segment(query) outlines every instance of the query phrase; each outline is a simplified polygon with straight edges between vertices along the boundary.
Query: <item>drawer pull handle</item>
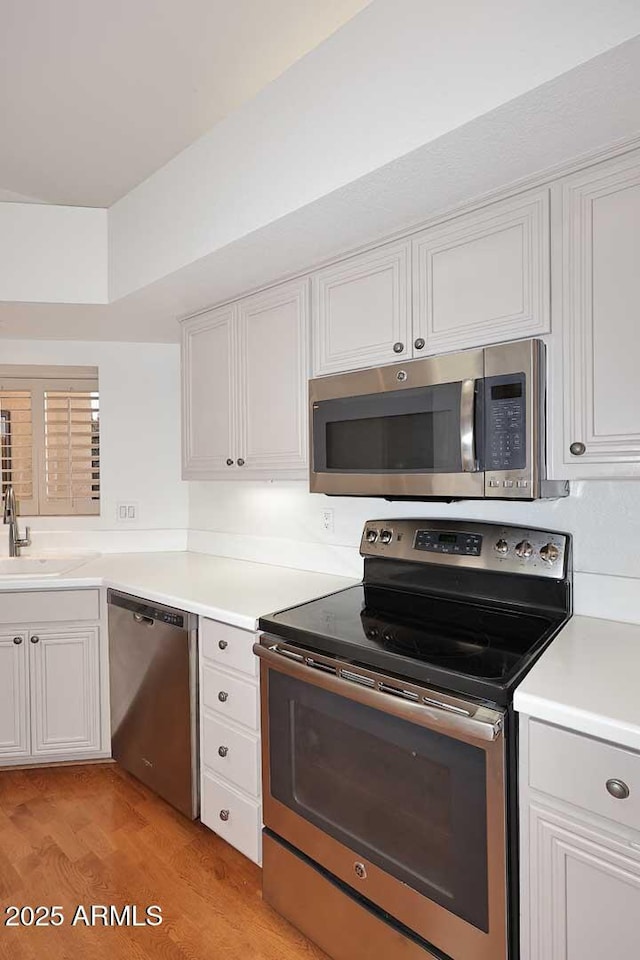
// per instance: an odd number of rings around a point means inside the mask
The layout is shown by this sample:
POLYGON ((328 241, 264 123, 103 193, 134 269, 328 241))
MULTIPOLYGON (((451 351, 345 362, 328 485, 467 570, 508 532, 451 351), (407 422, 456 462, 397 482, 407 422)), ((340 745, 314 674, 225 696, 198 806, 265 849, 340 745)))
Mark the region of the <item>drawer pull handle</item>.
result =
POLYGON ((223 809, 219 811, 219 816, 222 821, 227 822, 229 819, 230 815, 230 811, 227 809, 223 809))
POLYGON ((23 643, 23 638, 19 636, 17 636, 13 638, 13 642, 15 645, 19 645, 23 643))
POLYGON ((218 750, 218 754, 221 758, 225 758, 228 754, 229 747, 225 746, 219 746, 218 750))
POLYGON ((610 795, 616 799, 624 799, 629 798, 630 792, 628 785, 623 781, 619 779, 610 779, 606 781, 606 788, 610 795))
POLYGON ((222 639, 218 641, 218 645, 220 650, 225 650, 228 646, 228 641, 223 639, 222 639))
POLYGON ((222 691, 221 690, 218 694, 218 700, 223 703, 227 701, 229 696, 228 692, 222 691))

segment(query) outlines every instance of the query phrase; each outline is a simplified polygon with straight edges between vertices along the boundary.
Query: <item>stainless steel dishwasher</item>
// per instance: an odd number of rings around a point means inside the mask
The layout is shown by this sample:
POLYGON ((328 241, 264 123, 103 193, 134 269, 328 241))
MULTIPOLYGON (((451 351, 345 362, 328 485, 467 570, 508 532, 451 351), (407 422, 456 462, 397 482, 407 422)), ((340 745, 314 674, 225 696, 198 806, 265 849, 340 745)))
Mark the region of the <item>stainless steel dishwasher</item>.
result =
POLYGON ((189 818, 194 819, 199 815, 199 759, 197 713, 197 616, 159 604, 153 604, 135 597, 108 590, 112 755, 123 767, 189 818))

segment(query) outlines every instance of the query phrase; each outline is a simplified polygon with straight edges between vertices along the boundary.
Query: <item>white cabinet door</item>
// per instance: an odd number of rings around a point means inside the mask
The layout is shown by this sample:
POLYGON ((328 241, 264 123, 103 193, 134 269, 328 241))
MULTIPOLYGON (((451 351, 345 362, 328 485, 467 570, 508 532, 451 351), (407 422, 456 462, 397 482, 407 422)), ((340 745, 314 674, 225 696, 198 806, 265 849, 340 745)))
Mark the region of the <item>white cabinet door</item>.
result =
POLYGON ((7 758, 28 757, 30 753, 30 741, 27 634, 15 632, 8 634, 0 634, 0 760, 7 758))
POLYGON ((239 387, 238 464, 245 473, 258 471, 262 474, 282 476, 287 471, 296 471, 301 476, 306 476, 307 452, 307 382, 309 369, 308 352, 308 280, 283 284, 242 300, 238 303, 239 387))
POLYGON ((426 340, 426 352, 435 353, 546 333, 550 328, 549 228, 549 190, 543 189, 491 204, 479 210, 459 216, 424 231, 413 239, 414 303, 414 337, 426 340))
POLYGON ((536 804, 530 807, 531 877, 531 924, 528 960, 602 960, 606 957, 627 958, 640 957, 640 852, 629 846, 630 856, 625 855, 623 843, 606 837, 574 820, 536 804))
POLYGON ((638 316, 640 297, 640 152, 636 152, 599 164, 564 180, 557 191, 563 225, 562 250, 557 279, 563 290, 560 304, 563 314, 563 365, 557 389, 564 392, 564 424, 555 423, 554 473, 570 479, 640 476, 640 327, 638 316))
POLYGON ((182 328, 182 429, 183 479, 205 478, 216 473, 232 472, 237 456, 235 448, 235 354, 234 343, 236 307, 232 305, 218 309, 184 322, 182 328))
POLYGON ((312 278, 314 328, 313 344, 313 373, 317 376, 394 362, 412 356, 411 309, 410 242, 391 243, 317 271, 312 278))
POLYGON ((49 629, 29 633, 30 644, 32 752, 34 756, 62 753, 66 756, 100 750, 99 632, 97 628, 53 631, 49 629))

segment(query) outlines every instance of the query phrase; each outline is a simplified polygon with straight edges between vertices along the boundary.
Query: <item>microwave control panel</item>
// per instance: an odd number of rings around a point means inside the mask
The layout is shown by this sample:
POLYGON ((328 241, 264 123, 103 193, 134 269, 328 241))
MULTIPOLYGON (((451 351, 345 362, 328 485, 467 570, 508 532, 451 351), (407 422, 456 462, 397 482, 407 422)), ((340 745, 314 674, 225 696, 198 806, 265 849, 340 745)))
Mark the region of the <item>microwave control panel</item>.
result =
POLYGON ((484 382, 485 414, 485 461, 484 466, 486 471, 503 471, 524 470, 526 466, 526 377, 523 372, 506 375, 487 377, 484 382))

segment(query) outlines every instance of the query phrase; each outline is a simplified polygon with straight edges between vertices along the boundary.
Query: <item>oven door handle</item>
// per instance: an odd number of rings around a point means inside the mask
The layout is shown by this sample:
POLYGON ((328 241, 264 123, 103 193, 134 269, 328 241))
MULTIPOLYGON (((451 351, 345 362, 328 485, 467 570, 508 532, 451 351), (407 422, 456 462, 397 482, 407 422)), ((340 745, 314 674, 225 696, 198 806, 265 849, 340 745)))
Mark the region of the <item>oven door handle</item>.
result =
POLYGON ((477 468, 475 450, 475 379, 464 379, 461 385, 460 414, 460 444, 462 472, 475 472, 477 468))
POLYGON ((504 713, 479 705, 469 703, 469 712, 442 701, 440 706, 437 691, 423 690, 410 683, 404 685, 412 695, 419 689, 424 696, 403 700, 403 687, 390 677, 387 682, 370 671, 317 656, 308 657, 275 644, 268 646, 256 643, 252 649, 265 665, 304 682, 400 718, 468 742, 494 742, 503 735, 504 713), (371 686, 363 685, 363 681, 372 682, 371 686))

